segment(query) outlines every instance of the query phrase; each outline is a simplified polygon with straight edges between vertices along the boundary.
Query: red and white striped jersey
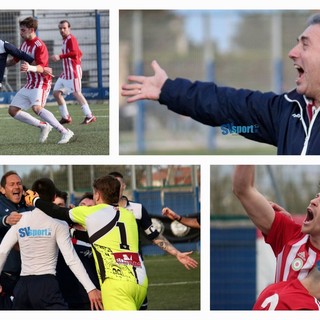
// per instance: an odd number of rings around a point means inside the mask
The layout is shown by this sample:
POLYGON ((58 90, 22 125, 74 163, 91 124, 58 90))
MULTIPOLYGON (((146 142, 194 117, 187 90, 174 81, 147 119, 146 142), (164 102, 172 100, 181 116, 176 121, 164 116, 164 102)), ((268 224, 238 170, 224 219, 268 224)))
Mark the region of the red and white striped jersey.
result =
POLYGON ((76 37, 71 34, 69 34, 67 38, 63 40, 62 49, 62 54, 59 55, 60 59, 62 59, 63 67, 63 71, 60 76, 62 78, 68 80, 73 79, 82 78, 82 74, 81 61, 82 53, 79 47, 76 37))
POLYGON ((282 281, 278 283, 272 284, 263 290, 259 296, 252 310, 320 310, 320 304, 318 300, 314 297, 310 295, 306 288, 303 286, 299 280, 296 279, 292 281, 282 281))
MULTIPOLYGON (((25 40, 21 45, 20 49, 33 57, 36 65, 40 65, 43 67, 48 67, 49 63, 49 56, 47 48, 45 44, 42 40, 37 37, 33 38, 35 39, 29 40, 25 40)), ((45 90, 50 89, 52 80, 52 78, 49 74, 44 76, 42 73, 32 72, 27 72, 27 82, 24 87, 28 89, 40 88, 45 90)))
POLYGON ((276 212, 275 218, 269 233, 265 238, 266 243, 270 244, 276 258, 276 267, 275 282, 297 279, 304 279, 306 276, 320 258, 320 250, 316 248, 311 244, 309 235, 301 232, 301 225, 293 221, 288 217, 280 212, 276 212))

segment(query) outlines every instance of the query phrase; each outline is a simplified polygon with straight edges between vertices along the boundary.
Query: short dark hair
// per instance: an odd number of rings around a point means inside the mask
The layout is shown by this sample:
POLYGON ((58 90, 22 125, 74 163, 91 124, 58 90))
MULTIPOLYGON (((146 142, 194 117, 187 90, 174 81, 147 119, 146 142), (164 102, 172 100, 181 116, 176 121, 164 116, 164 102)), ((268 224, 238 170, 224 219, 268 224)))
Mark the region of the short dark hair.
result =
POLYGON ((56 188, 56 197, 60 197, 60 198, 64 199, 65 203, 67 203, 68 197, 68 193, 64 191, 62 191, 56 188))
POLYGON ((55 198, 56 192, 56 188, 52 180, 48 178, 40 178, 35 181, 32 186, 32 190, 38 193, 40 198, 44 200, 49 202, 53 202, 55 198))
POLYGON ((29 16, 31 17, 28 17, 24 19, 19 21, 19 27, 24 26, 28 28, 34 28, 34 31, 36 31, 38 27, 38 20, 36 18, 29 16))
POLYGON ((120 196, 120 189, 121 185, 119 181, 114 177, 110 175, 107 175, 96 179, 93 184, 93 188, 98 191, 101 192, 101 195, 105 203, 112 205, 118 204, 120 196))
POLYGON ((71 27, 70 22, 67 20, 61 20, 59 23, 59 25, 65 23, 67 23, 69 28, 71 27))
POLYGON ((89 199, 93 200, 93 193, 91 192, 85 192, 80 198, 78 202, 79 203, 84 199, 88 198, 89 199))
POLYGON ((312 15, 308 18, 307 22, 307 26, 315 25, 316 24, 320 24, 320 14, 318 13, 312 15))
POLYGON ((120 178, 123 179, 123 175, 119 172, 115 171, 112 172, 108 174, 116 178, 120 178))
POLYGON ((7 172, 2 176, 1 180, 0 185, 1 183, 1 187, 5 188, 7 180, 8 177, 12 175, 17 175, 20 179, 21 181, 21 178, 17 172, 12 170, 7 172))

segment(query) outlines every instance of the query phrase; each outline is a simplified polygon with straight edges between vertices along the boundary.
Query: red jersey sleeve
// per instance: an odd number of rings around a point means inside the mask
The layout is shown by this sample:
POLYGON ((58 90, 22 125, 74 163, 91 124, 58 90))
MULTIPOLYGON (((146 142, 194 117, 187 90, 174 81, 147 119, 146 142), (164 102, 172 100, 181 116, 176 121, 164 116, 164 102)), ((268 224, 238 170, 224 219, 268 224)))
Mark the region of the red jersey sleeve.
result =
POLYGON ((284 245, 290 240, 297 235, 301 233, 301 225, 298 224, 290 219, 289 217, 282 213, 276 211, 275 218, 271 227, 271 229, 267 236, 264 234, 265 242, 270 245, 276 257, 281 252, 284 245))

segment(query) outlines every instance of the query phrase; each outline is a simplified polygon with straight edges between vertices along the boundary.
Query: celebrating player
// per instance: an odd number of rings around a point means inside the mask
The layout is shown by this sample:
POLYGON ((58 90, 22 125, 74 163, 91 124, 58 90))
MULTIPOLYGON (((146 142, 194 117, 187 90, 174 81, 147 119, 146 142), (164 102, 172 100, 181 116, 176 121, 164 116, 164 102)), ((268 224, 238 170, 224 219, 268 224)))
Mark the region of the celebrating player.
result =
POLYGON ((51 60, 56 62, 62 59, 63 71, 54 86, 53 95, 59 106, 59 110, 62 117, 60 121, 61 124, 67 124, 72 122, 72 119, 69 113, 66 102, 63 96, 63 94, 69 95, 71 92, 80 105, 85 116, 85 118, 81 124, 88 124, 96 121, 96 117, 92 113, 87 101, 81 92, 82 82, 81 84, 82 76, 82 72, 81 61, 82 53, 79 47, 78 42, 75 36, 71 34, 70 23, 66 20, 62 20, 59 24, 60 33, 63 39, 62 50, 62 54, 51 56, 51 60))

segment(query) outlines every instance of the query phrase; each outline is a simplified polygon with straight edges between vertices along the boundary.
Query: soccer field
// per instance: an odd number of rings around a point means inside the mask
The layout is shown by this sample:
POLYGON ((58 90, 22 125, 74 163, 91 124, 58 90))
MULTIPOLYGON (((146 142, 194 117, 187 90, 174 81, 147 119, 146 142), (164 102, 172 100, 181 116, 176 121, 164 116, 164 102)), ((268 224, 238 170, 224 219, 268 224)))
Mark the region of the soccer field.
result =
POLYGON ((200 310, 200 253, 193 252, 192 257, 199 262, 197 269, 187 270, 176 258, 170 255, 154 256, 145 256, 144 259, 149 281, 148 296, 148 310, 200 310))
MULTIPOLYGON (((56 130, 52 129, 45 144, 39 144, 40 129, 23 123, 12 118, 8 114, 7 107, 0 108, 0 119, 1 123, 0 130, 0 154, 5 155, 109 155, 109 103, 102 103, 97 104, 88 102, 93 113, 97 118, 97 122, 87 125, 80 125, 84 118, 80 105, 67 105, 73 122, 65 126, 73 131, 75 135, 69 143, 61 145, 57 144, 61 136, 56 130)), ((56 104, 52 105, 47 105, 46 108, 53 113, 59 121, 61 117, 56 104)), ((28 111, 34 116, 33 111, 28 111)))

